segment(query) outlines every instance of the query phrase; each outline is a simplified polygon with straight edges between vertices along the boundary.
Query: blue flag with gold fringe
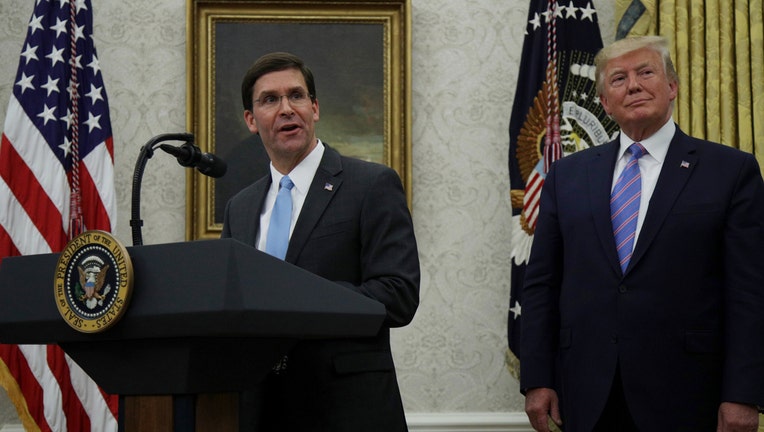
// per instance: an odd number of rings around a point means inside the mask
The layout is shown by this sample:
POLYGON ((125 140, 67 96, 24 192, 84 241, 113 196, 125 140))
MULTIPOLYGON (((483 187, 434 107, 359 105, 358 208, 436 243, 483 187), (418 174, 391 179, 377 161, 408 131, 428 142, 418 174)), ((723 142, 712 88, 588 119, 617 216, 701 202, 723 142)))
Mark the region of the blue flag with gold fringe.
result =
POLYGON ((555 160, 577 151, 610 141, 617 131, 617 126, 604 112, 595 91, 594 56, 603 46, 596 12, 590 0, 570 0, 563 4, 556 1, 531 0, 516 91, 509 126, 509 174, 512 209, 512 275, 508 319, 508 364, 515 377, 519 372, 518 364, 522 309, 522 286, 525 266, 529 257, 535 226, 540 194, 548 168, 555 160))

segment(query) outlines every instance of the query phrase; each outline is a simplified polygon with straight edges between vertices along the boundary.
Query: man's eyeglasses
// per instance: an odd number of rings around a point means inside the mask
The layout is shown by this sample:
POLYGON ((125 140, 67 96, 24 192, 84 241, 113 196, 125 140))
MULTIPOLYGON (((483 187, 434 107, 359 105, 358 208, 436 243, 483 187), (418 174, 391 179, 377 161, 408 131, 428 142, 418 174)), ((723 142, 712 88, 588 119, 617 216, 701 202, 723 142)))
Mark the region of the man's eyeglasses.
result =
POLYGON ((282 95, 266 95, 254 100, 254 104, 265 110, 269 110, 274 109, 280 105, 282 98, 286 97, 290 105, 295 106, 304 106, 310 104, 312 101, 313 96, 301 90, 297 90, 290 93, 282 95))

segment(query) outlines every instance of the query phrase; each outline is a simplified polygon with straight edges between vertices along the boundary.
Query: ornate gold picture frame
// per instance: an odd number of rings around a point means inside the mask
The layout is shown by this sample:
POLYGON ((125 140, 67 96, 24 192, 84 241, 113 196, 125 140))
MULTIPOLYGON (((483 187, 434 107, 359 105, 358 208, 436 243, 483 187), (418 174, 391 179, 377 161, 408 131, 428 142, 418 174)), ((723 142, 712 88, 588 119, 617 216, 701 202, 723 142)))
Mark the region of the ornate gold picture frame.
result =
POLYGON ((275 51, 288 51, 300 56, 314 72, 322 117, 317 124, 317 137, 344 154, 386 164, 396 170, 401 177, 410 205, 412 192, 411 177, 411 12, 410 0, 319 1, 188 0, 187 17, 187 125, 201 151, 213 153, 227 161, 229 170, 223 178, 212 179, 190 169, 187 178, 187 239, 216 238, 220 235, 225 204, 234 193, 268 172, 268 161, 258 137, 251 136, 244 122, 240 87, 242 78, 253 62, 264 53, 275 51))

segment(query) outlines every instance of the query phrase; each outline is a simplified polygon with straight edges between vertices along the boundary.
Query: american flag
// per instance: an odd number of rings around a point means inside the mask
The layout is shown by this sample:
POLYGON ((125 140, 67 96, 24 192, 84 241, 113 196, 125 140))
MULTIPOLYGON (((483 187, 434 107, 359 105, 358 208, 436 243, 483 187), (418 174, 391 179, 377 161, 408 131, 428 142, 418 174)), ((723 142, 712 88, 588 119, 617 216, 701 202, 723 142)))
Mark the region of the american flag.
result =
MULTIPOLYGON (((92 36, 93 26, 90 0, 37 0, 27 30, 7 111, 0 149, 0 257, 59 252, 72 237, 87 229, 113 230, 116 223, 116 200, 113 181, 113 145, 107 98, 92 36)), ((105 394, 58 346, 22 345, 0 345, 0 383, 6 388, 26 429, 48 431, 117 431, 118 396, 105 394)))

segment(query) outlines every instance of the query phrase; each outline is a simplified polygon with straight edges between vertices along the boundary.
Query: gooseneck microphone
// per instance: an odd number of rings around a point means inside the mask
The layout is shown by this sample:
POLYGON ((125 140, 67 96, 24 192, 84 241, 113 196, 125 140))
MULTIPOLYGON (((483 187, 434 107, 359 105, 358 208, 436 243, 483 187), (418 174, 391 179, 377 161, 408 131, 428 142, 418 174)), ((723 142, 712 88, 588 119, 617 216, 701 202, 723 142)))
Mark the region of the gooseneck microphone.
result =
POLYGON ((176 133, 159 135, 152 138, 140 149, 140 153, 134 169, 130 226, 132 230, 134 246, 141 246, 143 242, 141 229, 143 222, 140 216, 140 196, 143 173, 147 162, 153 155, 156 148, 160 148, 164 151, 176 157, 180 166, 196 168, 202 174, 213 177, 221 177, 226 173, 227 165, 223 160, 209 153, 202 152, 194 143, 194 135, 186 133, 176 133), (179 147, 159 143, 172 140, 185 142, 179 147))
POLYGON ((177 161, 181 166, 195 168, 201 173, 208 176, 216 178, 222 177, 226 173, 227 167, 226 162, 220 158, 210 153, 201 152, 201 149, 192 143, 186 141, 182 146, 177 147, 167 144, 162 144, 159 146, 163 151, 176 157, 177 161))

